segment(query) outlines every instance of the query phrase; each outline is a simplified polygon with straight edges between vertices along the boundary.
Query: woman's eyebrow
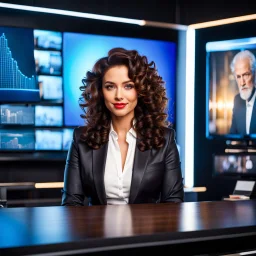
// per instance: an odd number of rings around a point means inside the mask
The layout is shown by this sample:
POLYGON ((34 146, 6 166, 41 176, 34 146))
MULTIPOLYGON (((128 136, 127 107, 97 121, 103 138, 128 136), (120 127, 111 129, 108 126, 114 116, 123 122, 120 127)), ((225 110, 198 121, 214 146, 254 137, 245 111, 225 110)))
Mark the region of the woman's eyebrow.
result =
POLYGON ((122 82, 122 84, 128 83, 133 81, 131 80, 126 81, 122 82))
POLYGON ((106 82, 103 83, 106 84, 108 83, 111 84, 115 84, 115 83, 110 81, 106 81, 106 82))
MULTIPOLYGON (((128 80, 123 82, 122 83, 122 84, 131 83, 132 82, 133 84, 132 80, 128 80)), ((111 84, 115 84, 115 83, 111 81, 107 81, 105 82, 103 83, 106 84, 108 83, 111 84)))

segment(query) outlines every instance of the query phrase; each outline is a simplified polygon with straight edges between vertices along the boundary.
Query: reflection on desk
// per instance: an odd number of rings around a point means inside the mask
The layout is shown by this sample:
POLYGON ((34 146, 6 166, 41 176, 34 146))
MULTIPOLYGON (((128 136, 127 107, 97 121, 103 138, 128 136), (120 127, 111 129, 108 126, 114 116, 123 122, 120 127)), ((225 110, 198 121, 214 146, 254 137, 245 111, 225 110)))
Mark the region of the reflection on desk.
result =
POLYGON ((229 253, 244 250, 252 250, 256 248, 255 240, 256 236, 256 200, 233 202, 228 201, 212 202, 174 203, 125 205, 116 205, 81 207, 64 207, 60 206, 48 207, 13 208, 0 208, 0 221, 1 225, 0 240, 0 252, 1 256, 6 254, 19 255, 46 253, 72 255, 83 253, 93 253, 93 255, 103 255, 108 251, 113 255, 123 255, 124 251, 130 255, 142 254, 151 252, 163 255, 169 255, 175 251, 175 255, 188 255, 186 251, 190 251, 189 255, 217 253, 229 253))

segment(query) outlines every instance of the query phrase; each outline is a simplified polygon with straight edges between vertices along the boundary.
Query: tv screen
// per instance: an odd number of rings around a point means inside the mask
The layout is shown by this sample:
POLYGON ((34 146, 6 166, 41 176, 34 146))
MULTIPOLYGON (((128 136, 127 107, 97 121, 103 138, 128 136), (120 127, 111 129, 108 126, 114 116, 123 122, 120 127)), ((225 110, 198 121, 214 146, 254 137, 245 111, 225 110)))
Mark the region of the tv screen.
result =
POLYGON ((250 54, 256 56, 256 37, 251 38, 243 38, 231 40, 208 42, 206 45, 206 82, 207 86, 206 105, 206 136, 209 138, 218 138, 216 137, 231 139, 250 139, 256 137, 256 119, 254 118, 256 114, 256 104, 253 104, 255 92, 253 88, 255 84, 255 71, 251 70, 249 66, 241 67, 238 61, 236 63, 233 70, 231 70, 231 64, 235 56, 243 51, 248 50, 250 54), (251 86, 252 90, 248 90, 251 86))
POLYGON ((169 98, 168 113, 169 119, 174 125, 175 121, 175 88, 176 66, 176 44, 172 42, 164 41, 122 37, 97 35, 73 33, 65 33, 63 35, 63 60, 64 64, 63 68, 64 90, 64 124, 67 126, 73 126, 84 125, 84 121, 79 115, 83 113, 78 103, 81 95, 79 88, 82 84, 81 80, 85 77, 87 71, 92 69, 95 62, 100 58, 106 56, 109 50, 115 47, 120 47, 132 50, 136 49, 139 53, 148 57, 148 61, 154 61, 159 72, 166 84, 165 83, 168 100, 169 98))
POLYGON ((0 27, 0 96, 0 102, 36 102, 40 100, 39 94, 39 90, 36 77, 35 69, 34 48, 34 44, 33 29, 16 28, 8 27, 0 27))
POLYGON ((73 139, 73 129, 63 129, 63 150, 68 150, 73 139))
POLYGON ((35 140, 34 131, 30 130, 6 130, 2 129, 0 132, 0 136, 1 150, 17 151, 22 150, 34 150, 35 142, 35 140))
POLYGON ((63 98, 62 79, 62 77, 58 76, 49 76, 42 75, 38 76, 38 81, 39 85, 40 93, 41 100, 52 101, 61 101, 62 103, 63 98))
POLYGON ((61 106, 44 106, 39 105, 35 106, 35 126, 62 126, 63 124, 63 115, 62 111, 63 111, 61 106))
POLYGON ((36 71, 38 75, 61 75, 62 71, 62 61, 61 52, 55 51, 50 51, 36 50, 34 51, 36 67, 36 71))
POLYGON ((34 106, 27 105, 29 106, 23 105, 0 105, 1 113, 1 115, 0 124, 5 125, 34 125, 34 106))
POLYGON ((34 43, 35 49, 41 49, 54 50, 58 50, 58 51, 62 50, 62 34, 63 33, 54 31, 38 30, 34 30, 34 43))
POLYGON ((232 154, 214 155, 213 174, 215 176, 235 177, 239 179, 240 178, 248 178, 250 177, 256 179, 256 155, 254 154, 249 154, 243 153, 245 154, 232 154))
POLYGON ((61 130, 55 131, 57 130, 36 130, 35 135, 36 138, 35 147, 36 150, 62 150, 62 132, 61 130))

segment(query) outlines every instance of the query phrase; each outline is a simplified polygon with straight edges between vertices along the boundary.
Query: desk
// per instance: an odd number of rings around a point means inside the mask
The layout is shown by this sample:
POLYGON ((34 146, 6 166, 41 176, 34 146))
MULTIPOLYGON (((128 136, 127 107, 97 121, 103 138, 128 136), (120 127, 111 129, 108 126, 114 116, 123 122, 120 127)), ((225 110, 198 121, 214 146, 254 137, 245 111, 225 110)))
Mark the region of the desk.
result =
POLYGON ((60 206, 19 208, 0 208, 0 221, 1 225, 0 240, 0 255, 32 255, 50 253, 46 255, 73 255, 78 254, 103 255, 107 252, 111 255, 147 255, 143 253, 153 252, 157 255, 192 255, 222 253, 229 253, 248 250, 256 250, 256 201, 252 200, 234 202, 229 201, 209 202, 196 202, 180 203, 125 205, 115 206, 65 207, 60 206))
MULTIPOLYGON (((61 182, 46 182, 42 183, 30 182, 15 182, 11 183, 0 183, 0 208, 2 204, 6 207, 17 207, 17 205, 22 207, 29 206, 50 206, 54 205, 58 206, 61 205, 61 198, 38 198, 34 197, 29 199, 22 199, 18 197, 16 200, 10 199, 9 201, 7 193, 10 190, 29 190, 33 191, 43 189, 59 189, 59 193, 65 183, 61 182)), ((205 187, 198 187, 188 188, 184 187, 185 197, 185 202, 194 202, 198 201, 198 193, 207 191, 205 187)), ((61 197, 61 193, 60 194, 61 197)))

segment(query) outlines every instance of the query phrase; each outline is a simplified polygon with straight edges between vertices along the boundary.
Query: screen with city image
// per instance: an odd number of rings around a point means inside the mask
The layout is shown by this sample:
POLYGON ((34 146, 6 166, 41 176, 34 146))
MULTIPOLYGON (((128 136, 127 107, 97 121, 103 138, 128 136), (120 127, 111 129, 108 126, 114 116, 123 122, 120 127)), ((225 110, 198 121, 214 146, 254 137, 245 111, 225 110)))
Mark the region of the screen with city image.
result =
POLYGON ((217 138, 245 140, 255 138, 256 136, 256 121, 255 83, 255 65, 256 47, 256 36, 249 38, 242 38, 230 40, 210 42, 206 43, 206 81, 207 87, 206 94, 206 138, 217 138))

